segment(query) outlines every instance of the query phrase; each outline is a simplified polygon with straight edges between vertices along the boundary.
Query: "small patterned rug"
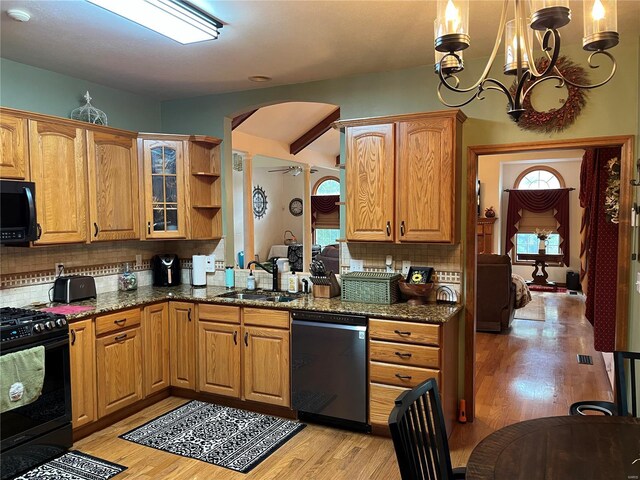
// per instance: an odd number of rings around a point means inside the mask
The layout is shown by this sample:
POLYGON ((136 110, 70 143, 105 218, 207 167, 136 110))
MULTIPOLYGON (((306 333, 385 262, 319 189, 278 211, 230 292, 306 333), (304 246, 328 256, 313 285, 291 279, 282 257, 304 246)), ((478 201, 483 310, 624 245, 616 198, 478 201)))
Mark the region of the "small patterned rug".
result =
POLYGON ((19 476, 14 478, 14 480, 44 480, 49 479, 54 480, 107 480, 117 475, 128 468, 127 467, 113 463, 76 451, 71 451, 25 473, 19 476))
POLYGON ((306 426, 306 424, 251 412, 193 400, 119 437, 126 440, 182 456, 196 459, 243 473, 247 473, 306 426))

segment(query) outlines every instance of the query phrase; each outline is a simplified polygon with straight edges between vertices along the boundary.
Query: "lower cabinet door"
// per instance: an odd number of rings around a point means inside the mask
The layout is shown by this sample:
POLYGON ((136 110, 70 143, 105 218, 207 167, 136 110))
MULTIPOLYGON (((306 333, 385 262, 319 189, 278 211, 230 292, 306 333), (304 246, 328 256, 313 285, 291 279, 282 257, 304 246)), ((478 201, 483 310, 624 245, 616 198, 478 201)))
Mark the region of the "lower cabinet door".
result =
POLYGON ((169 312, 170 332, 170 358, 171 386, 184 388, 191 390, 195 390, 196 386, 196 340, 195 336, 196 330, 196 319, 195 304, 184 302, 170 302, 169 312))
POLYGON ((144 392, 146 396, 160 391, 170 387, 169 343, 169 313, 168 302, 143 307, 143 316, 144 348, 144 392))
POLYGON ((122 331, 96 339, 97 355, 97 381, 98 403, 98 414, 100 418, 114 412, 143 398, 142 349, 142 338, 140 327, 122 331))
POLYGON ((240 326, 236 325, 204 321, 198 321, 198 363, 199 367, 198 386, 200 391, 239 398, 241 389, 240 362, 241 358, 240 341, 240 326))
POLYGON ((74 429, 95 421, 97 416, 96 407, 96 347, 93 318, 72 323, 69 327, 69 332, 71 383, 72 411, 72 424, 74 429))
POLYGON ((243 334, 244 364, 243 384, 244 390, 244 398, 248 400, 288 407, 290 406, 290 367, 289 330, 283 330, 271 328, 246 327, 242 329, 243 334))

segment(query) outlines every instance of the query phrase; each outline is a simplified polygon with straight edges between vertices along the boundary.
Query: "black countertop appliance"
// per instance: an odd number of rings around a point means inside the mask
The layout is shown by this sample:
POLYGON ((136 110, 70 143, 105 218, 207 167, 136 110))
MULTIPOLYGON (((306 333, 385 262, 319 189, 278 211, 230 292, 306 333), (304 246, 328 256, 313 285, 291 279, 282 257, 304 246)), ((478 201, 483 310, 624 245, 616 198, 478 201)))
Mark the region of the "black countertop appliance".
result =
POLYGON ((154 255, 151 260, 151 266, 153 274, 153 285, 163 287, 180 285, 181 283, 180 262, 178 256, 174 254, 165 254, 161 255, 154 255))

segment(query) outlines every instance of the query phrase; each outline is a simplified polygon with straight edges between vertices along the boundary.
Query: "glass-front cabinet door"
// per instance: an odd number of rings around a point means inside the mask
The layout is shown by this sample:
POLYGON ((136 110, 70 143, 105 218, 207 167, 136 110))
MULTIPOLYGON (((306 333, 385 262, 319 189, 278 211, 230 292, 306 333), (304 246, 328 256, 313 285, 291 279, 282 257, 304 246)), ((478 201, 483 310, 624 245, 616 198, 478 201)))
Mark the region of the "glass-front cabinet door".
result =
POLYGON ((184 167, 183 142, 177 141, 166 141, 144 140, 145 201, 146 223, 145 228, 146 238, 186 238, 185 220, 186 200, 184 189, 184 167))

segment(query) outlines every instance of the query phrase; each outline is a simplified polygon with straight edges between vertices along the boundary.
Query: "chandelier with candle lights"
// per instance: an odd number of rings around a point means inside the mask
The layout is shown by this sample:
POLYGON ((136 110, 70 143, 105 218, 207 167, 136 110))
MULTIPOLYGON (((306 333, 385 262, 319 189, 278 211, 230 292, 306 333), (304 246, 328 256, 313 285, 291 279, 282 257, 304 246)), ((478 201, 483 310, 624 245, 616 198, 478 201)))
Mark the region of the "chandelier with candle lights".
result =
POLYGON ((616 0, 584 0, 584 26, 583 49, 591 53, 588 58, 588 65, 594 69, 600 67, 594 60, 599 56, 606 56, 611 62, 611 71, 604 80, 593 84, 579 84, 565 77, 557 67, 561 43, 559 29, 569 23, 572 18, 568 0, 515 0, 515 18, 507 21, 510 0, 504 0, 499 27, 494 47, 485 69, 474 85, 465 88, 461 87, 458 75, 463 69, 463 50, 470 46, 469 21, 469 0, 438 0, 435 26, 435 71, 439 76, 438 97, 443 104, 450 107, 462 107, 477 98, 483 100, 485 91, 500 91, 508 98, 508 113, 516 123, 525 110, 523 106, 525 97, 540 83, 548 81, 555 82, 558 89, 568 85, 581 89, 592 89, 608 83, 616 72, 616 60, 607 50, 618 45, 616 0), (504 33, 505 55, 504 74, 515 76, 515 88, 509 89, 504 83, 488 76, 498 51, 504 33), (548 61, 542 69, 537 68, 533 57, 534 35, 548 61), (468 96, 461 103, 450 103, 443 97, 443 89, 468 96))

